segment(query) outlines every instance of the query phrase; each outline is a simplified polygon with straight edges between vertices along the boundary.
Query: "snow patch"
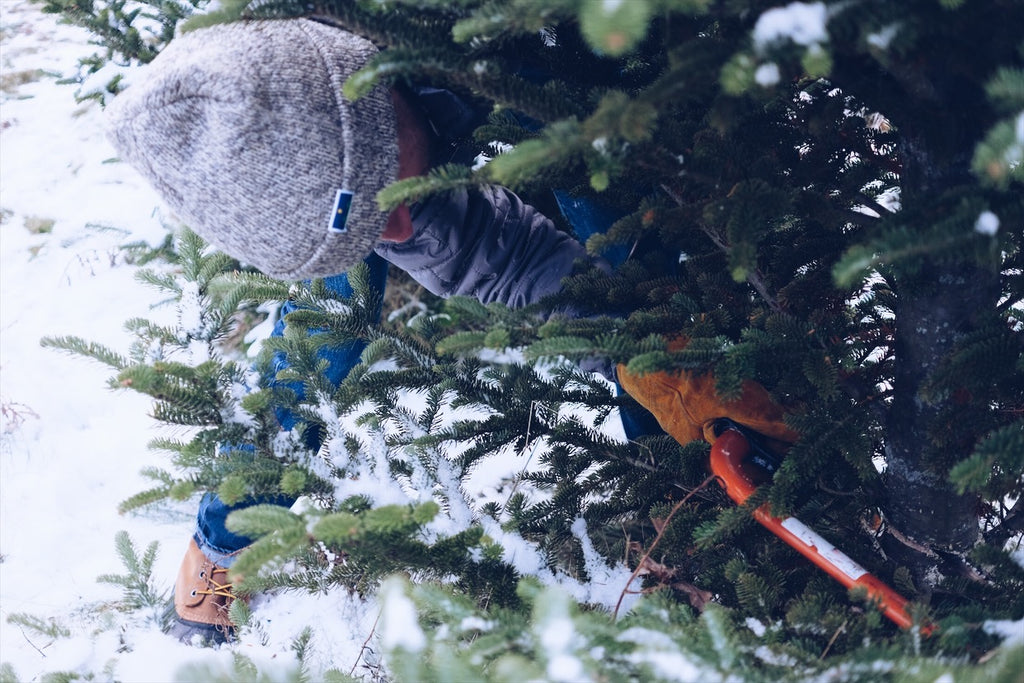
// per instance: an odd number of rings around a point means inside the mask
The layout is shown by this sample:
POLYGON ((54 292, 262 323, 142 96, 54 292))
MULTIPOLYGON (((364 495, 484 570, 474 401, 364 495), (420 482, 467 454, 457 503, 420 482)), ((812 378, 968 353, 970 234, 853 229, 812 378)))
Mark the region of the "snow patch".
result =
POLYGON ((649 666, 661 680, 676 681, 688 683, 716 680, 716 678, 699 669, 681 653, 671 652, 646 651, 639 653, 632 653, 624 659, 632 663, 649 666))
POLYGON ((421 652, 426 646, 426 637, 418 624, 416 608, 411 599, 406 595, 404 583, 399 578, 391 578, 384 582, 380 591, 382 605, 381 620, 381 640, 385 649, 391 651, 399 648, 411 653, 421 652))
POLYGON ((471 616, 463 619, 460 624, 460 630, 465 631, 471 631, 475 630, 484 632, 489 631, 494 627, 494 622, 486 620, 476 616, 471 616))
POLYGON ((628 611, 639 598, 638 593, 630 593, 623 596, 623 592, 628 585, 633 573, 629 568, 620 562, 612 566, 608 565, 606 559, 597 552, 587 532, 586 521, 582 518, 577 518, 571 526, 571 531, 580 543, 584 559, 584 569, 589 580, 586 586, 588 590, 586 602, 603 606, 608 610, 614 609, 621 599, 621 610, 628 611))
POLYGON ((1016 118, 1014 123, 1015 133, 1015 144, 1009 145, 1004 156, 1008 165, 1012 169, 1016 169, 1024 160, 1024 110, 1016 118))
POLYGON ((879 31, 871 34, 866 39, 869 45, 881 50, 886 50, 900 30, 898 24, 890 24, 879 31))
POLYGON ((754 42, 760 49, 774 43, 789 39, 800 45, 811 46, 826 42, 828 38, 826 28, 827 12, 825 4, 821 2, 810 3, 794 2, 782 8, 777 8, 766 11, 758 18, 753 31, 754 42))
POLYGON ((644 645, 654 649, 667 650, 677 649, 676 645, 668 635, 662 632, 640 627, 632 627, 623 631, 616 639, 619 642, 633 643, 640 645, 644 645))
POLYGON ((1003 548, 1010 554, 1011 559, 1021 567, 1024 568, 1024 538, 1021 538, 1019 534, 1018 536, 1009 540, 1003 548))
POLYGON ((755 81, 762 87, 770 87, 775 85, 780 81, 781 77, 780 71, 778 65, 773 62, 769 62, 760 65, 756 70, 754 76, 755 81))
POLYGON ((1013 646, 1024 643, 1024 619, 1012 621, 1010 620, 988 620, 984 622, 983 628, 986 633, 1000 637, 1004 639, 1003 647, 1013 646))
POLYGON ((1000 225, 1000 221, 997 215, 990 211, 986 210, 980 214, 975 223, 974 230, 980 234, 992 236, 998 232, 1000 225))
POLYGON ((197 338, 201 337, 204 329, 203 318, 203 304, 199 289, 198 283, 182 279, 178 280, 181 290, 181 296, 179 306, 179 325, 181 329, 188 337, 197 338))
POLYGON ((567 597, 561 594, 551 596, 542 609, 544 613, 537 625, 539 643, 544 649, 547 662, 546 671, 549 680, 557 682, 572 683, 592 680, 586 675, 582 661, 573 653, 580 638, 570 617, 567 597))
POLYGON ((478 171, 491 161, 492 157, 489 156, 483 153, 479 153, 474 159, 472 165, 472 171, 478 171))
POLYGON ((497 522, 490 518, 485 517, 481 521, 487 535, 503 549, 503 560, 513 566, 517 572, 523 575, 535 576, 543 580, 548 579, 545 583, 553 582, 553 576, 545 565, 544 560, 536 546, 522 538, 518 533, 505 531, 497 522))
POLYGON ((585 673, 582 663, 579 659, 573 656, 564 654, 556 655, 548 664, 547 671, 550 680, 557 682, 573 683, 591 680, 585 673))
POLYGON ((545 47, 557 47, 558 45, 557 34, 553 27, 544 27, 539 30, 539 32, 542 42, 545 47))
POLYGON ((637 650, 624 657, 628 662, 638 665, 645 665, 651 668, 657 677, 664 680, 695 682, 715 679, 699 669, 679 648, 677 644, 665 633, 641 627, 633 627, 624 631, 615 639, 620 642, 632 643, 638 646, 637 650))
POLYGON ((775 666, 786 667, 796 667, 799 663, 796 659, 783 653, 774 651, 770 647, 762 645, 757 648, 754 652, 755 656, 762 661, 775 666))
POLYGON ((901 210, 901 193, 899 187, 894 187, 886 190, 875 198, 877 203, 884 208, 894 213, 901 210))

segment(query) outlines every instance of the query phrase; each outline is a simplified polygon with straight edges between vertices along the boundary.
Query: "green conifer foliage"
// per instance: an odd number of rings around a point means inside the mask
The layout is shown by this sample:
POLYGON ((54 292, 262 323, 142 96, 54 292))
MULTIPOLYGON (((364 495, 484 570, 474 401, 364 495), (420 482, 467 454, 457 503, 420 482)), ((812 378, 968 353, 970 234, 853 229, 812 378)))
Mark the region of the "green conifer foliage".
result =
POLYGON ((126 570, 125 575, 108 574, 97 577, 98 581, 119 586, 125 591, 121 607, 126 610, 147 608, 154 609, 162 608, 165 603, 166 595, 159 593, 155 587, 152 576, 152 568, 156 558, 158 545, 155 541, 150 544, 140 556, 127 532, 121 531, 114 536, 118 554, 126 570))
POLYGON ((136 64, 149 63, 174 36, 178 25, 197 13, 203 13, 209 0, 144 0, 140 2, 125 0, 40 0, 42 11, 59 15, 64 20, 87 29, 97 37, 96 44, 103 47, 103 51, 79 61, 79 70, 82 77, 89 79, 111 64, 121 68, 104 72, 103 82, 95 83, 89 88, 81 88, 76 96, 81 99, 96 99, 102 102, 122 89, 123 68, 136 64))
MULTIPOLYGON (((282 439, 269 397, 255 386, 255 373, 243 359, 235 358, 225 345, 252 302, 286 298, 289 286, 258 274, 237 272, 237 264, 222 253, 207 252, 205 242, 186 229, 177 242, 178 264, 172 267, 149 268, 138 271, 138 279, 168 297, 162 302, 176 306, 172 324, 159 324, 143 319, 128 320, 125 327, 136 337, 127 355, 76 337, 44 338, 42 345, 93 358, 117 371, 109 382, 111 388, 133 390, 153 397, 152 417, 164 423, 189 427, 184 439, 177 435, 153 439, 150 447, 168 452, 176 473, 153 468, 143 473, 155 481, 155 487, 121 503, 124 511, 170 497, 184 500, 198 490, 219 490, 232 502, 250 495, 277 493, 287 465, 305 450, 300 443, 282 439)), ((323 484, 312 476, 303 488, 314 490, 323 484)))
POLYGON ((622 217, 587 244, 595 256, 623 246, 630 257, 611 274, 585 267, 547 302, 519 311, 462 299, 380 324, 371 317, 376 295, 354 271, 354 298, 338 302, 319 283, 289 288, 251 274, 213 277, 228 266, 185 245, 188 288, 163 275, 151 281, 206 310, 193 334, 133 322, 144 343, 127 358, 77 339, 50 342, 107 362, 133 387, 154 395, 158 419, 201 427, 190 442, 160 442, 189 475, 154 474, 159 487, 137 501, 209 488, 232 500, 258 493, 303 494, 315 503, 302 512, 256 507, 231 518, 237 529, 262 537, 240 561, 250 587, 375 590, 395 570, 448 583, 386 584, 385 598, 416 618, 422 631, 383 637, 392 675, 407 680, 673 677, 658 662, 683 661, 698 676, 747 679, 806 678, 932 680, 948 669, 930 657, 984 658, 987 674, 1010 681, 1021 657, 1019 648, 985 656, 998 642, 983 622, 1024 617, 1024 570, 1007 552, 1019 548, 1024 518, 1016 502, 1024 491, 1024 281, 1022 273, 1024 122, 1024 5, 1013 0, 794 3, 633 0, 623 3, 405 0, 395 2, 260 0, 241 12, 243 17, 278 18, 313 15, 369 36, 385 49, 345 87, 354 98, 376 83, 428 82, 493 105, 493 115, 474 140, 493 160, 475 170, 445 168, 393 185, 378 197, 384 207, 474 183, 500 182, 535 198, 554 187, 601 203, 622 217), (569 362, 598 360, 639 373, 682 370, 713 374, 720 395, 735 398, 745 380, 759 381, 788 412, 787 424, 800 434, 772 480, 738 508, 707 477, 707 445, 654 434, 628 442, 614 435, 617 413, 636 404, 569 362), (242 371, 213 354, 183 361, 142 358, 150 344, 212 340, 242 300, 288 299, 298 304, 286 335, 266 345, 289 359, 289 369, 240 400, 230 389, 242 371), (915 616, 939 624, 934 636, 897 631, 857 592, 850 594, 754 523, 750 512, 763 503, 800 519, 914 602, 915 616), (642 578, 618 589, 649 593, 616 621, 592 588, 623 564, 642 578), (337 388, 327 381, 318 348, 355 340, 367 344, 360 363, 337 388), (316 453, 274 431, 271 411, 288 408, 324 438, 316 453), (471 476, 512 453, 519 464, 483 503, 468 498, 471 476), (223 443, 251 444, 251 457, 221 457, 223 443), (667 342, 676 335, 690 340, 682 351, 667 342), (583 316, 548 315, 569 306, 583 316))

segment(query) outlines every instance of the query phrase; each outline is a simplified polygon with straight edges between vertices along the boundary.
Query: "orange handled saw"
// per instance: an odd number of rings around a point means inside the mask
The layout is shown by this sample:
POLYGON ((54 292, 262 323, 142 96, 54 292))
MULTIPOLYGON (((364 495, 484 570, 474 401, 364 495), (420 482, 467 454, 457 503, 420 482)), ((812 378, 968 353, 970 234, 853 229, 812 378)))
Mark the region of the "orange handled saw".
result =
MULTIPOLYGON (((915 624, 908 610, 908 601, 887 585, 795 517, 776 517, 771 514, 767 503, 754 510, 753 515, 757 521, 847 588, 864 588, 871 600, 876 603, 887 617, 903 629, 911 629, 915 624)), ((770 478, 770 454, 751 447, 751 441, 736 427, 726 426, 712 445, 710 460, 711 470, 732 500, 742 505, 754 492, 759 484, 770 478)), ((935 627, 922 626, 922 633, 929 634, 935 627)))

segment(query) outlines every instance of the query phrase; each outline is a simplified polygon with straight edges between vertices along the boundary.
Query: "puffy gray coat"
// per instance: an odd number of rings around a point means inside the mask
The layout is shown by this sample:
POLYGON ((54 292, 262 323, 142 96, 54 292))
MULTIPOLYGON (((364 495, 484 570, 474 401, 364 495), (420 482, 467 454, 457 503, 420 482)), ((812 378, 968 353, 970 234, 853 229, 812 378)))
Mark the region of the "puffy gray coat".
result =
POLYGON ((443 297, 458 295, 474 297, 484 303, 499 301, 511 307, 522 307, 559 290, 561 280, 571 273, 577 260, 589 258, 580 242, 555 227, 552 221, 507 189, 497 186, 485 186, 477 190, 461 190, 436 196, 414 206, 411 211, 414 236, 402 243, 380 242, 374 250, 383 258, 407 272, 429 291, 443 297))

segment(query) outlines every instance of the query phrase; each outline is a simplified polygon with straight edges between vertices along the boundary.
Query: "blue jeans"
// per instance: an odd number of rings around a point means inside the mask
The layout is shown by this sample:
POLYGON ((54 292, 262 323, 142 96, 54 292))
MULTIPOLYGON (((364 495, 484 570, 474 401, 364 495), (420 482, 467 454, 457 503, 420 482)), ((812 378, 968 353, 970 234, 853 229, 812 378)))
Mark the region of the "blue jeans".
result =
MULTIPOLYGON (((253 541, 249 538, 235 534, 227 529, 225 522, 229 512, 257 504, 274 504, 289 507, 295 500, 283 495, 270 498, 249 499, 230 506, 226 504, 214 493, 205 493, 200 502, 194 538, 200 548, 209 559, 220 566, 228 567, 232 564, 235 554, 253 541)), ((328 379, 337 386, 359 361, 364 344, 354 342, 341 346, 322 349, 318 354, 330 364, 325 372, 328 379)), ((371 254, 365 261, 370 270, 369 281, 374 289, 383 293, 386 283, 388 263, 375 254, 371 254)), ((351 297, 353 293, 346 274, 325 278, 325 284, 329 290, 343 297, 351 297)), ((283 336, 285 327, 284 316, 297 308, 294 303, 285 302, 271 336, 283 336)), ((289 430, 297 424, 296 416, 287 411, 282 410, 276 414, 282 429, 289 430)), ((275 373, 288 365, 283 353, 278 355, 273 360, 273 368, 275 373)), ((300 382, 291 386, 301 396, 304 388, 300 382)), ((320 436, 312 429, 308 437, 309 441, 316 441, 320 436)), ((308 443, 310 447, 315 449, 319 443, 308 443)), ((245 450, 245 445, 230 447, 245 450)), ((379 317, 380 309, 373 315, 379 317)))

